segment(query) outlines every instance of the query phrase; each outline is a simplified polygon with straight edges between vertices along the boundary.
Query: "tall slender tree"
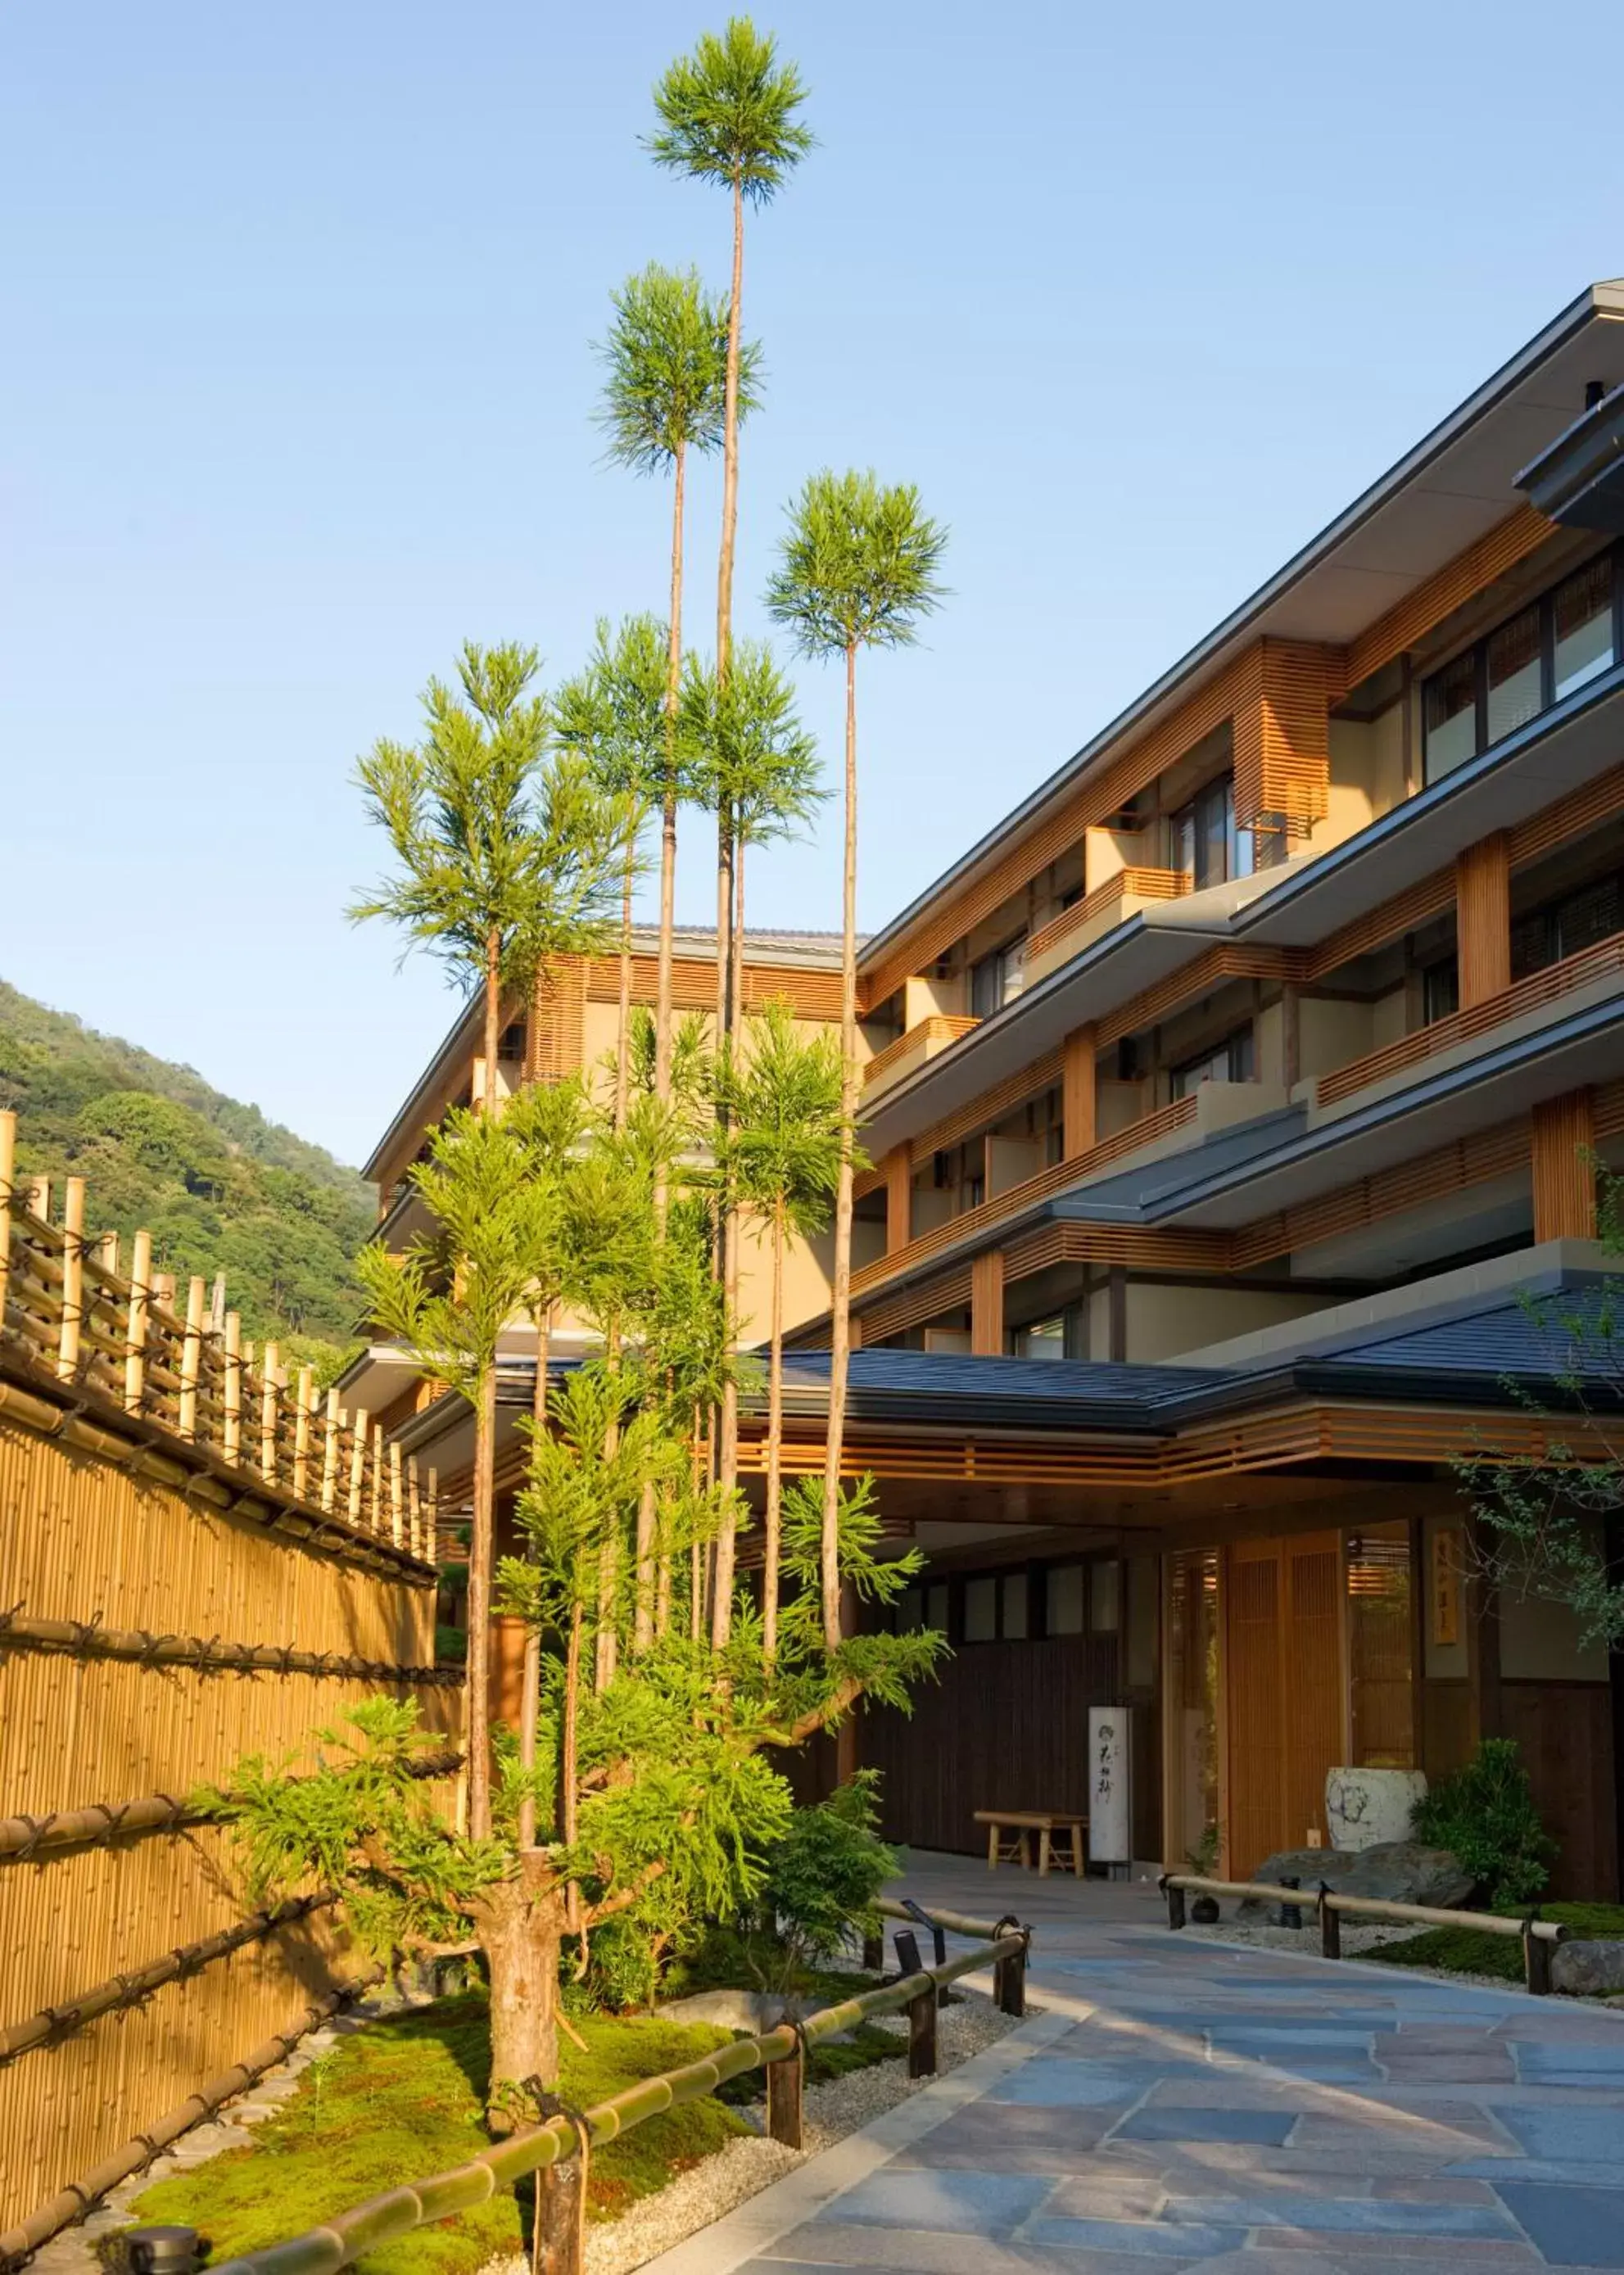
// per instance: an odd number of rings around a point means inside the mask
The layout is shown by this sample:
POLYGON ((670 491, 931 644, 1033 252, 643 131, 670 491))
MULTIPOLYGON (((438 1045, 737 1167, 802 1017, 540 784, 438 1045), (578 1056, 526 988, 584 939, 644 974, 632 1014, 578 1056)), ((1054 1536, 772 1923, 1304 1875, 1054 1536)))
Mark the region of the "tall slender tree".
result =
MULTIPOLYGON (((484 1107, 494 1107, 504 1001, 533 993, 540 972, 557 955, 592 953, 606 942, 623 832, 616 805, 601 795, 581 760, 548 755, 546 706, 531 690, 540 665, 535 650, 510 644, 487 649, 468 643, 458 661, 460 695, 435 679, 425 695, 426 736, 415 747, 381 739, 357 771, 368 812, 387 832, 397 870, 350 911, 354 920, 386 918, 404 929, 408 943, 438 953, 483 1004, 484 1107)), ((471 1821, 476 1833, 489 1826, 488 1628, 494 1551, 495 1368, 469 1379, 476 1432, 468 1588, 468 1706, 471 1821)))
MULTIPOLYGON (((726 679, 691 655, 684 678, 683 723, 699 802, 731 814, 741 862, 736 876, 742 889, 742 853, 746 836, 759 844, 793 833, 809 820, 821 797, 815 744, 800 726, 792 690, 765 644, 742 640, 735 649, 734 668, 726 679)), ((716 1122, 723 1283, 729 1311, 737 1311, 739 1242, 735 1198, 729 1180, 729 1089, 725 1083, 718 1087, 716 1122)), ((719 1647, 727 1641, 732 1616, 735 1528, 727 1516, 716 1541, 716 1583, 712 1608, 712 1638, 719 1647)), ((730 1379, 725 1386, 718 1432, 718 1479, 729 1494, 736 1481, 737 1438, 736 1386, 730 1379)), ((736 1000, 742 979, 743 904, 733 933, 736 1000)), ((726 1059, 731 1046, 724 1037, 718 1056, 726 1059)))
POLYGON ((744 1048, 720 1064, 721 1077, 730 1085, 729 1168, 741 1206, 758 1221, 768 1242, 770 1263, 768 1410, 764 1523, 762 1642, 768 1667, 776 1657, 779 1613, 783 1394, 783 1288, 787 1237, 792 1233, 809 1239, 826 1228, 837 1190, 842 1157, 842 1071, 839 1047, 827 1032, 808 1039, 797 1032, 790 1004, 777 998, 744 1029, 744 1048))
POLYGON ((823 1500, 822 1606, 826 1643, 835 1650, 841 1636, 838 1526, 850 1347, 850 1259, 853 1211, 852 1134, 857 1098, 856 941, 857 797, 856 665, 860 648, 907 646, 917 639, 919 623, 944 597, 939 572, 948 538, 944 527, 925 516, 912 485, 882 486, 872 472, 825 471, 809 479, 793 506, 767 601, 769 614, 790 631, 800 652, 809 657, 843 660, 845 673, 845 783, 842 914, 842 1142, 836 1203, 832 1305, 829 1401, 823 1500))
POLYGON ((619 986, 615 1120, 617 1129, 625 1123, 631 1083, 632 965, 632 888, 637 872, 638 837, 653 803, 661 797, 668 768, 667 628, 653 616, 646 614, 626 617, 616 631, 603 617, 598 621, 593 648, 585 669, 562 685, 554 699, 557 736, 563 747, 584 760, 599 790, 618 807, 623 833, 619 952, 619 986))
MULTIPOLYGON (((729 191, 732 211, 732 266, 729 303, 723 426, 723 491, 718 574, 716 672, 724 684, 731 666, 733 585, 736 540, 745 203, 759 208, 770 201, 814 142, 810 131, 797 118, 806 94, 797 67, 779 62, 774 39, 757 33, 749 17, 734 17, 721 35, 703 34, 691 54, 674 62, 656 84, 653 98, 660 125, 646 144, 658 165, 729 191)), ((723 812, 718 821, 718 1038, 730 1032, 737 1008, 731 1001, 733 817, 723 812)))
MULTIPOLYGON (((706 293, 697 271, 674 272, 653 262, 615 293, 611 328, 598 351, 606 368, 601 418, 611 459, 642 475, 672 473, 673 507, 665 689, 666 724, 662 774, 659 956, 655 1024, 655 1084, 658 1096, 668 1094, 672 1029, 674 900, 678 808, 684 790, 677 730, 682 664, 686 466, 689 452, 710 453, 722 445, 730 364, 728 304, 706 293)), ((756 406, 759 352, 754 343, 739 346, 733 397, 736 422, 756 406)))

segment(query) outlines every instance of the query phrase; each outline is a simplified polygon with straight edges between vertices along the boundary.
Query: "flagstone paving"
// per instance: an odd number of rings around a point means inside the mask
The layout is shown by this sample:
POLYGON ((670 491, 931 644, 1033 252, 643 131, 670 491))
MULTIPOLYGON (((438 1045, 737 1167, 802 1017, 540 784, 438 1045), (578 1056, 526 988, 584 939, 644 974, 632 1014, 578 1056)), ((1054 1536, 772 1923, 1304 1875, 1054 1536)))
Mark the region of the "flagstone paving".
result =
POLYGON ((656 2264, 672 2275, 827 2275, 834 2270, 905 2270, 908 2275, 1174 2275, 1184 2266, 1212 2275, 1538 2275, 1541 2270, 1624 2269, 1624 2014, 1291 1954, 1232 1948, 1167 1931, 1154 1891, 980 1872, 963 1860, 915 1856, 907 1892, 977 1916, 1013 1906, 1034 1924, 1032 1990, 1045 2010, 1001 2044, 656 2264))

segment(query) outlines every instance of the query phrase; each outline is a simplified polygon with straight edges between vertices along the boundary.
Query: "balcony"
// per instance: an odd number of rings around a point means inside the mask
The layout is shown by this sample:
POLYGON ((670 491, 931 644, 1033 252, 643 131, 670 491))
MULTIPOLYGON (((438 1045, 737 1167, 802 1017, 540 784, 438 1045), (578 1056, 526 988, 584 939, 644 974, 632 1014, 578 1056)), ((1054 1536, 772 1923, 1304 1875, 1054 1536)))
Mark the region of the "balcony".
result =
POLYGON ((1421 1028, 1379 1050, 1342 1065, 1318 1080, 1314 1093, 1316 1105, 1322 1110, 1438 1055, 1478 1038, 1511 1021, 1534 1014, 1576 991, 1624 974, 1624 935, 1623 932, 1549 965, 1491 997, 1421 1028))
POLYGON ((1031 935, 1027 946, 1025 971, 1029 986, 1130 918, 1148 903, 1178 898, 1190 892, 1193 882, 1188 871, 1125 866, 1031 935))
POLYGON ((981 1023, 975 1017, 933 1014, 913 1026, 869 1061, 864 1071, 863 1103, 866 1106, 887 1088, 919 1069, 981 1023))

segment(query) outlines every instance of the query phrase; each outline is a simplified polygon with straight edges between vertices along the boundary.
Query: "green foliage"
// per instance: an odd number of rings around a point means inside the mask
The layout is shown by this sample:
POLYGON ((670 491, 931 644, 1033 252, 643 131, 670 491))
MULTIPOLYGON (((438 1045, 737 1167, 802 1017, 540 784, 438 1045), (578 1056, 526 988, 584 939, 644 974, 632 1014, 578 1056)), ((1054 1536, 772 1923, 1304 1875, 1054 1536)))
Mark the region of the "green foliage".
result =
POLYGON ((228 1297, 252 1339, 278 1341, 285 1362, 315 1364, 323 1380, 339 1371, 365 1302, 353 1262, 375 1221, 368 1186, 329 1155, 209 1087, 196 1074, 84 1027, 0 984, 0 1103, 19 1112, 19 1168, 24 1176, 85 1176, 90 1232, 115 1230, 125 1244, 141 1225, 153 1234, 155 1266, 182 1281, 224 1274, 228 1297))
POLYGON ((623 801, 630 837, 664 781, 668 738, 667 692, 668 654, 667 627, 657 616, 646 614, 625 617, 615 631, 606 617, 598 619, 592 654, 584 670, 561 686, 555 699, 556 733, 563 748, 584 762, 602 795, 623 801))
POLYGON ((795 706, 795 693, 765 643, 742 639, 732 646, 726 676, 693 654, 685 662, 679 708, 679 739, 692 799, 713 812, 723 807, 732 818, 736 842, 751 846, 797 837, 809 827, 827 791, 822 789, 815 739, 802 728, 795 706))
MULTIPOLYGON (((254 2130, 253 2143, 148 2188, 132 2207, 139 2221, 194 2225, 210 2238, 215 2264, 283 2241, 387 2188, 465 2163, 488 2144, 482 2117, 490 2067, 486 1999, 475 1992, 381 2022, 348 2037, 308 2068, 289 2102, 254 2130)), ((589 2192, 589 2216, 609 2218, 747 2129, 744 2120, 715 2098, 670 2112, 593 2152, 589 2192)), ((560 2090, 577 2106, 591 2105, 646 2077, 696 2060, 727 2040, 727 2032, 705 2026, 587 2016, 578 2023, 586 2051, 565 2047, 560 2090)), ((380 2248, 358 2262, 362 2275, 467 2275, 521 2249, 521 2206, 512 2192, 502 2191, 486 2204, 380 2248)))
MULTIPOLYGON (((1433 1929, 1394 1943, 1385 1943, 1359 1954, 1375 1963, 1432 1968, 1521 1982, 1524 1975, 1521 1940, 1468 1928, 1433 1929)), ((1587 1939, 1624 1939, 1624 1905, 1552 1901, 1538 1908, 1543 1919, 1568 1925, 1577 1938, 1587 1939)))
POLYGON ((878 1900, 887 1883, 901 1871, 900 1858, 877 1833, 879 1772, 863 1769, 819 1806, 795 1810, 786 1836, 769 1852, 763 1903, 775 1914, 782 1937, 797 1961, 814 1963, 832 1959, 854 1938, 879 1932, 878 1900))
POLYGON ((653 90, 660 127, 646 144, 656 162, 676 173, 728 186, 758 207, 770 200, 797 164, 814 146, 814 137, 795 117, 806 97, 797 67, 777 63, 775 42, 758 33, 748 17, 730 19, 722 34, 702 34, 691 56, 680 58, 668 68, 653 90))
POLYGON ((801 654, 816 659, 848 654, 862 646, 898 646, 915 642, 920 618, 936 609, 946 593, 938 574, 947 543, 947 530, 921 512, 918 490, 910 484, 882 487, 872 472, 839 474, 827 470, 810 477, 789 513, 789 528, 782 542, 780 565, 769 583, 766 601, 769 616, 789 630, 801 654))
POLYGON ((1472 1763, 1438 1781, 1417 1806, 1413 1821, 1416 1838, 1454 1853, 1495 1908, 1515 1908, 1534 1900, 1546 1882, 1548 1863, 1557 1848, 1543 1828, 1516 1743, 1509 1739, 1484 1739, 1472 1763))
MULTIPOLYGON (((804 1037, 787 1001, 774 1000, 748 1025, 744 1049, 725 1054, 717 1069, 716 1087, 726 1104, 726 1130, 718 1141, 732 1190, 751 1214, 768 1223, 782 1205, 786 1229, 810 1238, 828 1223, 838 1179, 842 1125, 842 1075, 838 1040, 829 1033, 804 1037)), ((854 1151, 854 1170, 867 1167, 859 1148, 854 1151)))
MULTIPOLYGON (((613 318, 608 336, 597 348, 606 373, 600 424, 608 437, 609 458, 641 474, 667 472, 686 449, 707 453, 721 447, 723 431, 729 314, 727 299, 707 295, 696 269, 675 273, 653 261, 613 295, 613 318)), ((741 419, 759 404, 759 347, 756 343, 741 343, 737 409, 741 419)))
POLYGON ((353 920, 383 918, 448 962, 471 993, 484 982, 493 941, 501 983, 520 988, 555 954, 590 952, 605 942, 623 827, 614 802, 604 798, 583 761, 567 755, 548 760, 547 705, 532 689, 540 664, 535 650, 510 644, 488 649, 467 642, 458 662, 459 693, 432 679, 423 699, 426 735, 417 746, 381 739, 356 771, 369 817, 384 829, 396 860, 396 873, 350 911, 353 920))

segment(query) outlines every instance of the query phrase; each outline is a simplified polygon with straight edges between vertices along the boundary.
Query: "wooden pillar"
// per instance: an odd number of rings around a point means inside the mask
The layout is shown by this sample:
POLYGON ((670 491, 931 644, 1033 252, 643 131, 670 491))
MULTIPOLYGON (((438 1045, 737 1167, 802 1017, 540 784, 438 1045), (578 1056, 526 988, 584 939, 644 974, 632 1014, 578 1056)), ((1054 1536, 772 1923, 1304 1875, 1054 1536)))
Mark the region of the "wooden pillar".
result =
POLYGON ((911 1155, 910 1146, 903 1145, 890 1150, 882 1161, 886 1194, 886 1248, 888 1255, 906 1245, 910 1237, 911 1155))
POLYGON ((1541 1242, 1561 1238, 1594 1239, 1597 1232, 1597 1213, 1594 1102, 1592 1091, 1584 1087, 1538 1103, 1532 1109, 1531 1176, 1535 1241, 1541 1242))
POLYGON ((1088 1153, 1097 1142, 1097 1101, 1095 1054, 1095 1028, 1090 1024, 1068 1033, 1063 1046, 1062 1107, 1064 1158, 1069 1160, 1088 1153))
POLYGON ((1004 1347, 1003 1251, 995 1250, 971 1259, 971 1351, 977 1355, 1003 1355, 1004 1347))
POLYGON ((1460 1007, 1464 1010, 1505 990, 1510 986, 1509 840, 1500 831, 1462 850, 1455 863, 1457 952, 1460 1007))

